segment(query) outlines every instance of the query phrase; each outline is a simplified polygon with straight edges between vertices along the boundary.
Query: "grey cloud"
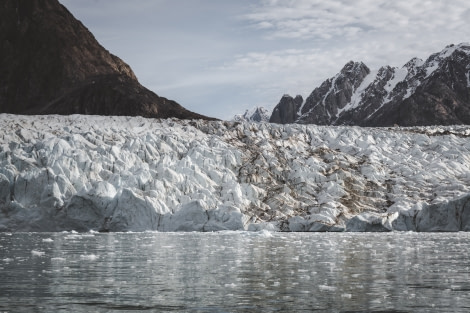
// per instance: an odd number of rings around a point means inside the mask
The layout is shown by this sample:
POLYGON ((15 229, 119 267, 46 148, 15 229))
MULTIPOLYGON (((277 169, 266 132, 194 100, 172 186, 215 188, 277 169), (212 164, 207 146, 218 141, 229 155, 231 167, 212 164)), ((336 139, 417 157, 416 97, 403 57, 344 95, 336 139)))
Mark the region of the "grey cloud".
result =
POLYGON ((268 23, 273 26, 269 34, 270 38, 290 38, 294 37, 303 39, 314 38, 327 38, 349 36, 373 30, 383 32, 417 32, 434 31, 442 28, 453 29, 466 22, 461 11, 470 9, 470 3, 460 0, 454 1, 390 0, 363 0, 349 1, 343 0, 315 1, 291 0, 289 1, 262 1, 253 13, 244 16, 249 21, 259 23, 268 23))

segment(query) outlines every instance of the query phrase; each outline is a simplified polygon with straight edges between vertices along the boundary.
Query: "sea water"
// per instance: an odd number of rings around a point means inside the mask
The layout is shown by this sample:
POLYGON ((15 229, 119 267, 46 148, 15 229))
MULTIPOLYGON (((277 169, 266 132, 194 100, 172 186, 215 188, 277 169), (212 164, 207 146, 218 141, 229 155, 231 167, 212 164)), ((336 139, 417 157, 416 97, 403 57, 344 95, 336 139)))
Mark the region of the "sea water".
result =
POLYGON ((273 233, 262 232, 172 233, 145 232, 141 233, 0 233, 0 312, 124 312, 131 311, 168 312, 344 312, 372 311, 413 312, 470 312, 470 233, 273 233))

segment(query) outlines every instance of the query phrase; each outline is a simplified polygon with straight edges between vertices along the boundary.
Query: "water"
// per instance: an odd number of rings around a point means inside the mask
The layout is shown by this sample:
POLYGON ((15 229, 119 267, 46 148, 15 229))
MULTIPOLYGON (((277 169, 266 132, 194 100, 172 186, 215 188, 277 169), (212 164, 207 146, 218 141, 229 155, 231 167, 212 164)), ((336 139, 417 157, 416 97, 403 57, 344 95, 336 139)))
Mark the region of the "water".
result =
POLYGON ((271 233, 223 232, 219 233, 91 233, 84 234, 64 233, 28 233, 0 234, 0 312, 125 312, 130 311, 183 312, 338 312, 361 311, 424 312, 470 312, 470 286, 469 233, 389 233, 385 234, 361 233, 271 233))

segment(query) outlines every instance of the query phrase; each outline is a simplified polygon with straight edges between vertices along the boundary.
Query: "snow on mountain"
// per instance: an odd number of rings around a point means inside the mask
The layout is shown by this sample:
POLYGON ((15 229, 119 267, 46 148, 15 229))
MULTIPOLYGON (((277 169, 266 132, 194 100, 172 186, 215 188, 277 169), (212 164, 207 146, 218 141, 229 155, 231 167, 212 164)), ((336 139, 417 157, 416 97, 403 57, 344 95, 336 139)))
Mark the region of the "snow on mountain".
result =
POLYGON ((257 107, 250 110, 246 110, 244 114, 239 114, 235 115, 232 121, 241 122, 269 122, 271 112, 263 107, 257 107))
MULTIPOLYGON (((359 105, 362 99, 363 98, 367 88, 369 87, 371 83, 373 83, 376 78, 378 71, 373 71, 375 72, 371 72, 365 76, 359 87, 355 89, 353 93, 349 102, 343 107, 338 109, 337 113, 336 114, 336 119, 337 117, 338 119, 342 112, 357 108, 359 105)), ((299 120, 303 117, 301 116, 300 115, 299 120)))
MULTIPOLYGON (((370 74, 370 70, 363 62, 350 62, 347 63, 339 73, 333 77, 327 80, 318 88, 313 91, 306 100, 299 115, 292 120, 297 123, 303 123, 307 124, 312 117, 316 120, 318 124, 326 125, 337 119, 346 107, 353 107, 357 104, 352 103, 364 87, 362 83, 370 74)), ((277 108, 282 104, 280 103, 277 108)))
POLYGON ((450 45, 438 53, 432 54, 425 62, 415 57, 401 68, 385 66, 376 71, 371 71, 361 62, 348 62, 337 75, 327 80, 319 87, 314 89, 305 102, 300 111, 295 114, 284 114, 288 117, 284 119, 272 118, 279 115, 279 112, 289 111, 292 105, 282 100, 275 108, 271 118, 272 122, 287 124, 292 123, 326 125, 392 126, 396 124, 408 126, 419 125, 437 125, 470 124, 470 104, 468 100, 470 96, 470 45, 466 43, 456 45, 450 45))
POLYGON ((267 229, 286 231, 380 231, 392 230, 445 231, 470 230, 470 127, 363 128, 353 127, 335 127, 193 120, 160 120, 137 117, 69 116, 22 116, 0 114, 0 231, 60 231, 64 230, 137 231, 149 230, 170 231, 260 230, 267 229))

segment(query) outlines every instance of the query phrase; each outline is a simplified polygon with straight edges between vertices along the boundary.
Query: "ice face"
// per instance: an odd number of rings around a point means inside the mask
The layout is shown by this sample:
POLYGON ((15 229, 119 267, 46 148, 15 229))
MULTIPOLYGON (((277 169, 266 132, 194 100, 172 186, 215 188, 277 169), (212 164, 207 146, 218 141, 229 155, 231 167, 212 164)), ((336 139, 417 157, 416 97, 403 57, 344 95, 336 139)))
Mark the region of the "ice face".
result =
POLYGON ((269 230, 306 231, 436 230, 437 218, 445 230, 466 230, 466 202, 460 199, 470 193, 470 127, 369 128, 349 127, 329 127, 248 123, 166 120, 159 120, 136 117, 68 116, 20 116, 1 114, 0 122, 0 230, 49 231, 71 230, 132 231, 156 230, 168 231, 269 230), (457 211, 459 219, 451 220, 457 211))

